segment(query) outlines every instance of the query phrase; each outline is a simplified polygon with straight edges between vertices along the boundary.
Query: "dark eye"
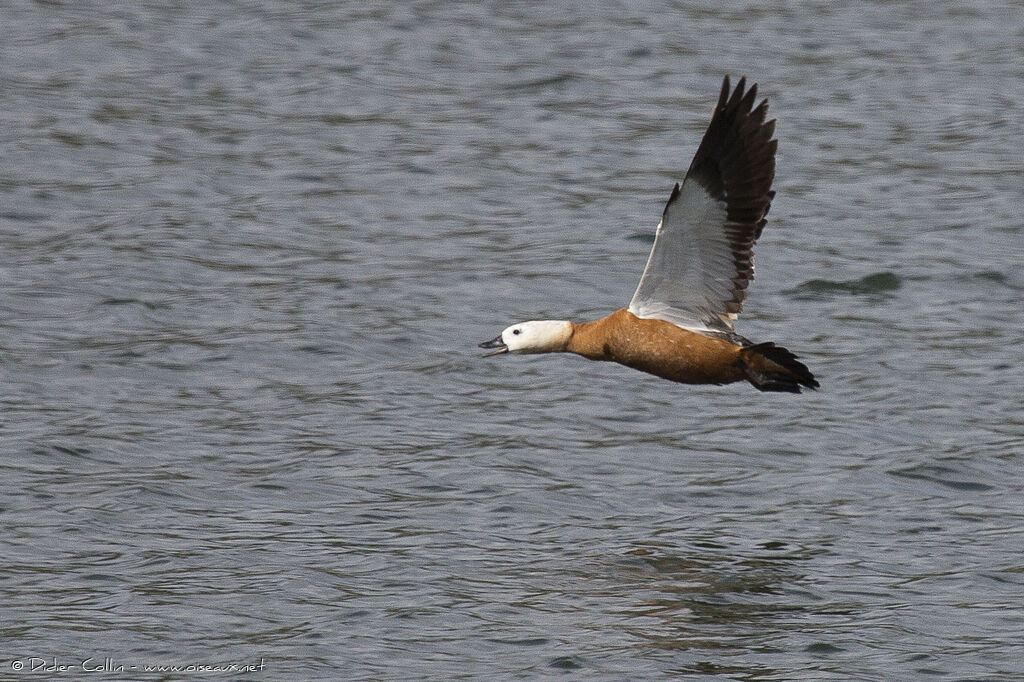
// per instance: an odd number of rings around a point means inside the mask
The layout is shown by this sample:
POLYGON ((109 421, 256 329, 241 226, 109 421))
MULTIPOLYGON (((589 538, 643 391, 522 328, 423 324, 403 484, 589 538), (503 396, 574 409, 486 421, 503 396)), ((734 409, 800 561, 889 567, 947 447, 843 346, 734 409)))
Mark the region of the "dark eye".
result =
POLYGON ((514 334, 512 335, 518 335, 522 332, 521 331, 520 329, 514 329, 512 333, 514 334))

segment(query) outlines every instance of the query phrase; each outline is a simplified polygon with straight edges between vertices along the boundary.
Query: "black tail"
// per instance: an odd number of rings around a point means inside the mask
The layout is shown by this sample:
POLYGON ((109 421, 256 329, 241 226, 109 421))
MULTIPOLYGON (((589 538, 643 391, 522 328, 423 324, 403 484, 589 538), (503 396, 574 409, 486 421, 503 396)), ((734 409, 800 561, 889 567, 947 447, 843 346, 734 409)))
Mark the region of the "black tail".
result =
POLYGON ((768 342, 752 345, 741 350, 740 355, 742 367, 750 383, 760 391, 771 391, 801 393, 801 386, 816 390, 820 385, 806 366, 797 360, 797 356, 787 349, 768 342))

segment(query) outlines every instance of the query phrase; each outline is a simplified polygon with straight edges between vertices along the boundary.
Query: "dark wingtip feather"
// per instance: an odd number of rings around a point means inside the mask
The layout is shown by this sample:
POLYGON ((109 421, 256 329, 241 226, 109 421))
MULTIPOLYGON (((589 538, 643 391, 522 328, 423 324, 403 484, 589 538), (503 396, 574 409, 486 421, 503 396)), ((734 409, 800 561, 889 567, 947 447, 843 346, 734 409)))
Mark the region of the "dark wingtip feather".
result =
MULTIPOLYGON (((771 188, 774 179, 777 142, 774 138, 775 120, 766 122, 767 100, 763 100, 755 107, 758 87, 755 83, 747 90, 745 76, 740 77, 735 87, 730 89, 730 79, 727 74, 723 79, 718 104, 687 173, 686 181, 695 181, 712 196, 727 203, 727 220, 733 226, 728 236, 738 277, 731 301, 739 305, 743 299, 742 293, 752 278, 752 247, 761 234, 773 195, 771 188)), ((674 191, 669 203, 679 195, 674 191)))

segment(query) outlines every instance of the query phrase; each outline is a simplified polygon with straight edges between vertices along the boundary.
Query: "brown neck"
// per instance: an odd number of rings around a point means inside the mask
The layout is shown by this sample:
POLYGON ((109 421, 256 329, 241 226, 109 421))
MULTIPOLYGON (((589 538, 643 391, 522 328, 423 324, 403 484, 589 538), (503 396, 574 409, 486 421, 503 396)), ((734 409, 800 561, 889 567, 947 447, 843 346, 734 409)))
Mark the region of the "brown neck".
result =
POLYGON ((621 313, 627 312, 623 309, 615 312, 608 316, 594 321, 573 325, 573 333, 566 347, 566 351, 578 354, 593 360, 609 359, 606 344, 608 338, 613 335, 614 328, 621 323, 621 313))

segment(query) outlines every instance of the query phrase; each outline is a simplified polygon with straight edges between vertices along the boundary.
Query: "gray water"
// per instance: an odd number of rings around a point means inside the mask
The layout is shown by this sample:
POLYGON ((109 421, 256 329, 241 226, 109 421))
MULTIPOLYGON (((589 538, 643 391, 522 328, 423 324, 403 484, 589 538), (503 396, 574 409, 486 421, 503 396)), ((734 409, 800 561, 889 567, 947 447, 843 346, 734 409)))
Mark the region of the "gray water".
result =
POLYGON ((1024 483, 1022 211, 1024 207, 1024 8, 1007 3, 804 2, 747 4, 393 3, 6 3, 0 9, 0 435, 3 481, 0 497, 0 678, 494 679, 1007 680, 1024 677, 1024 483), (778 122, 777 197, 757 252, 758 272, 737 330, 756 341, 773 340, 797 352, 823 383, 816 394, 760 394, 750 386, 690 387, 570 356, 481 358, 477 345, 519 319, 593 319, 626 305, 638 280, 663 203, 690 161, 726 73, 756 79, 778 122), (151 672, 156 665, 228 667, 151 672))

